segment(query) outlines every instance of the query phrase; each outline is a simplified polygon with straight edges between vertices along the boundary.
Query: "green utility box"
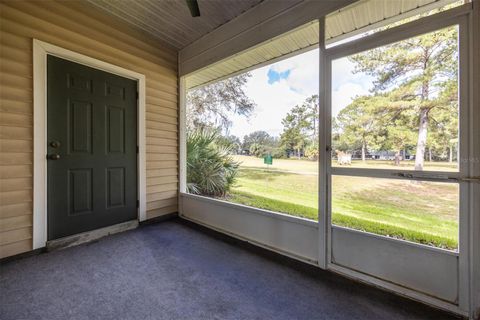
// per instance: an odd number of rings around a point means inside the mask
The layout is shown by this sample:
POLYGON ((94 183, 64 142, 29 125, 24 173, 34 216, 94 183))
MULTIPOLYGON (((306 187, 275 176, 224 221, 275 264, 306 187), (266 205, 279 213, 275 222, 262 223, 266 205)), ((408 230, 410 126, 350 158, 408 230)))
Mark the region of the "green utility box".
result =
POLYGON ((264 164, 271 165, 272 165, 273 161, 273 157, 270 155, 266 155, 264 158, 264 164))

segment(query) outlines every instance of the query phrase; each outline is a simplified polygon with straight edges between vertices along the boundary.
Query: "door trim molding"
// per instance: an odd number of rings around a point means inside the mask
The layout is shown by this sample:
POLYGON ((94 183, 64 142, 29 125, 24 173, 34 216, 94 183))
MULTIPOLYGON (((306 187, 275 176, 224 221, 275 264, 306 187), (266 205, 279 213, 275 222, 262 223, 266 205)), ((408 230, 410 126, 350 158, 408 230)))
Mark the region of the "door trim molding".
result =
POLYGON ((137 190, 139 203, 138 214, 138 221, 146 220, 146 136, 145 104, 146 94, 145 75, 66 49, 35 39, 33 39, 33 147, 34 151, 33 158, 33 249, 46 247, 47 237, 47 162, 46 158, 47 134, 47 55, 51 55, 130 79, 137 81, 138 96, 137 115, 137 141, 139 148, 137 159, 137 190))

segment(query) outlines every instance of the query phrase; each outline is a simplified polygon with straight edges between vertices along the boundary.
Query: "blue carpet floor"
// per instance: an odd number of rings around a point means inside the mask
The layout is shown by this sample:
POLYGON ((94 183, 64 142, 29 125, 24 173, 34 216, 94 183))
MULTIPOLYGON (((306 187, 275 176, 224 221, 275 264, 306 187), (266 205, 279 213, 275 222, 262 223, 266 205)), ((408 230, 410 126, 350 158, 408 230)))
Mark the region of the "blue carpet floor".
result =
POLYGON ((349 319, 449 319, 449 315, 388 293, 353 282, 331 273, 318 270, 318 275, 295 268, 295 263, 282 263, 272 258, 219 239, 182 223, 174 220, 142 227, 120 234, 110 236, 89 244, 3 263, 0 267, 0 320, 19 319, 52 320, 63 319, 237 319, 349 319))

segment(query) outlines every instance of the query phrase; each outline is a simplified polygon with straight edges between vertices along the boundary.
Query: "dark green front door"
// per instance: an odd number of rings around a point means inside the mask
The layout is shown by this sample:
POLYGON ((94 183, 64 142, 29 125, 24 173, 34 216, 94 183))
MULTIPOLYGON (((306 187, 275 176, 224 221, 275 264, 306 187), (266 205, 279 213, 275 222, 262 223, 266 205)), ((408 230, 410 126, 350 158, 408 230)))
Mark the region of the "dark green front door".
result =
POLYGON ((51 240, 119 223, 136 219, 137 213, 137 85, 135 81, 52 56, 48 56, 47 64, 48 68, 47 79, 47 110, 48 208, 48 239, 51 240))

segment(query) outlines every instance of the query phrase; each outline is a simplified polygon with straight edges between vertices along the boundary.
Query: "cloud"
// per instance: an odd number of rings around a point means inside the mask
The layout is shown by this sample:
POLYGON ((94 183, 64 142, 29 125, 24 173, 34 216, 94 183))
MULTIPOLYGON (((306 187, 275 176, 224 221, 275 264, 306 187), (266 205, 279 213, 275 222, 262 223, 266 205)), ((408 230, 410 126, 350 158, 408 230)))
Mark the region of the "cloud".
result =
POLYGON ((340 110, 347 106, 357 96, 369 94, 369 91, 372 87, 372 82, 373 78, 363 73, 354 73, 355 66, 353 62, 349 61, 347 57, 332 61, 332 116, 337 116, 340 110))
POLYGON ((288 77, 284 78, 290 89, 306 96, 309 96, 313 94, 318 94, 319 84, 319 71, 318 73, 319 62, 318 49, 316 49, 311 51, 286 59, 273 64, 269 67, 273 72, 282 73, 289 71, 288 77))
MULTIPOLYGON (((246 93, 257 105, 255 112, 248 120, 241 116, 231 116, 233 124, 229 132, 241 138, 245 135, 258 130, 263 130, 274 136, 279 136, 283 130, 281 121, 294 106, 302 103, 305 99, 313 94, 318 94, 319 80, 318 50, 313 50, 252 71, 252 75, 246 86, 246 93)), ((372 82, 371 77, 361 73, 353 74, 354 64, 346 58, 342 58, 332 62, 332 115, 336 116, 340 110, 348 105, 356 96, 367 94, 372 82)))
MULTIPOLYGON (((233 124, 229 132, 241 138, 245 135, 258 130, 263 130, 274 136, 279 136, 283 130, 281 122, 292 107, 303 102, 306 96, 292 89, 287 78, 282 78, 269 84, 269 78, 268 74, 271 66, 267 66, 251 71, 252 76, 249 80, 246 86, 246 93, 257 105, 255 112, 248 121, 245 117, 239 116, 233 116, 232 119, 233 124)), ((289 69, 276 69, 282 73, 289 69)))
POLYGON ((350 82, 346 82, 338 87, 337 89, 332 91, 332 116, 337 116, 340 111, 352 102, 353 99, 358 96, 367 94, 370 92, 360 85, 355 83, 350 82))
POLYGON ((354 73, 355 64, 348 59, 347 57, 332 61, 332 89, 336 90, 342 85, 346 83, 354 83, 359 85, 366 90, 369 90, 372 86, 373 78, 361 72, 359 73, 354 73))

